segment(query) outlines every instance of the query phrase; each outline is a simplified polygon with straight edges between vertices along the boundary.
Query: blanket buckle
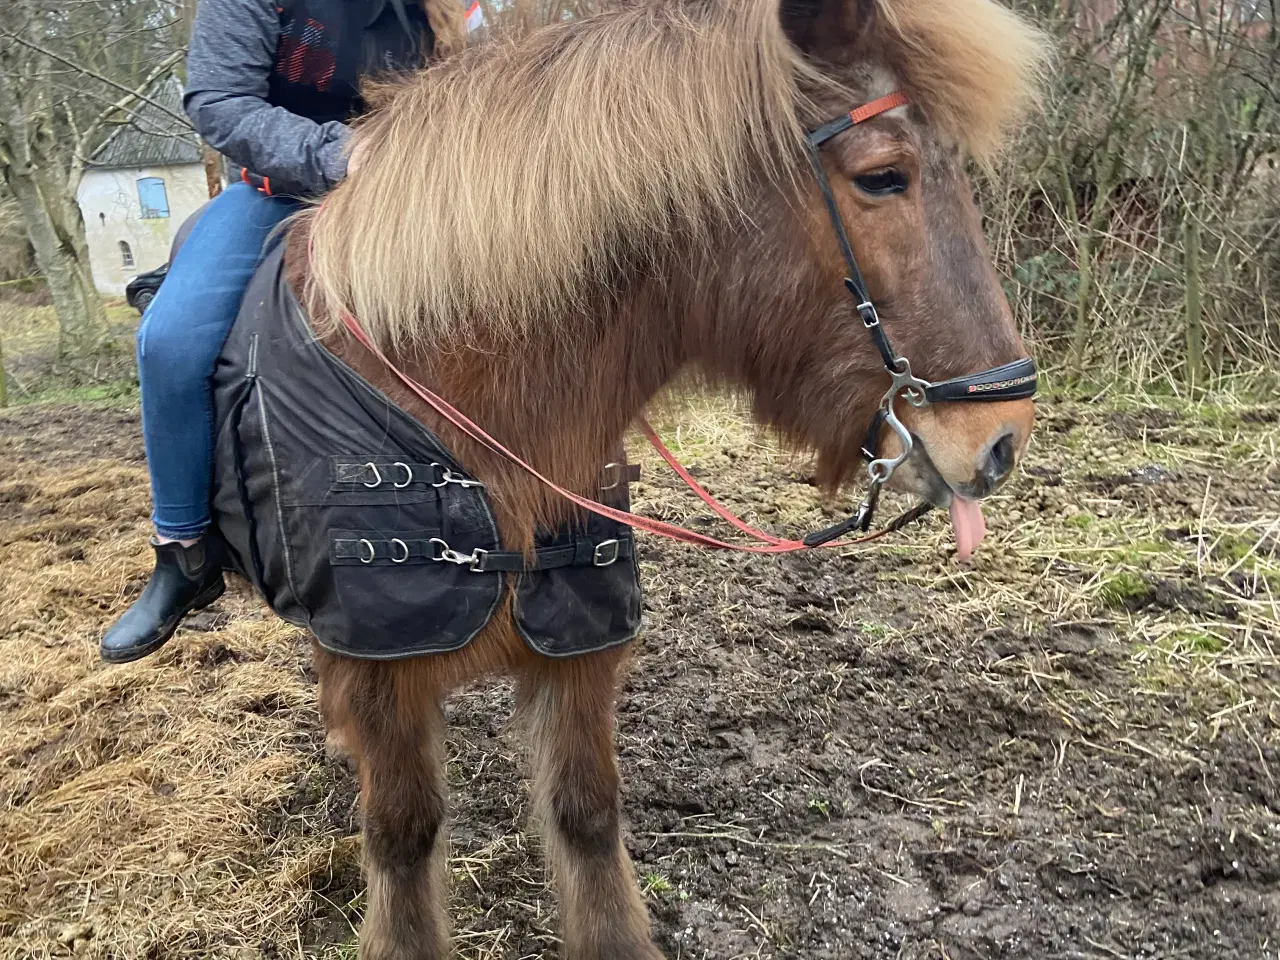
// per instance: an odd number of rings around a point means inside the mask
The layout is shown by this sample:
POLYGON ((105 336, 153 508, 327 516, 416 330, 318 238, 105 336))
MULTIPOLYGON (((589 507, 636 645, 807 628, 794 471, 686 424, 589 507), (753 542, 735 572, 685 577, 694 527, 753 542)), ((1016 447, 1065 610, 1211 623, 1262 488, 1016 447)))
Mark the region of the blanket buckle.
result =
POLYGON ((597 567, 606 567, 612 565, 619 558, 619 541, 615 539, 610 539, 599 542, 595 547, 593 553, 593 565, 597 567))
POLYGON ((435 550, 430 559, 436 562, 446 562, 468 567, 474 572, 485 572, 485 559, 489 551, 476 547, 470 554, 464 554, 454 550, 445 540, 438 538, 430 538, 429 543, 435 550))

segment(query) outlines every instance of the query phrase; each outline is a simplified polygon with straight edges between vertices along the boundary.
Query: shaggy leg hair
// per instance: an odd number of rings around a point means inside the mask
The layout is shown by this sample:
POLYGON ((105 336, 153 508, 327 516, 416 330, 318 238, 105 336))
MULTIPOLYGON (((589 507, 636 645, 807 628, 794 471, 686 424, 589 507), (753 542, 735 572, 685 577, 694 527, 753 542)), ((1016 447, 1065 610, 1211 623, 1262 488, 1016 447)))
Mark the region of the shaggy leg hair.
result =
POLYGON ((620 781, 613 745, 616 694, 626 651, 613 650, 568 660, 541 660, 519 676, 519 712, 528 729, 535 780, 535 801, 561 899, 565 960, 661 960, 662 955, 651 943, 648 917, 637 888, 635 871, 623 845, 620 832, 620 781))
POLYGON ((388 663, 354 660, 317 652, 316 661, 322 684, 322 707, 327 723, 355 759, 360 773, 368 896, 360 950, 361 960, 443 960, 450 955, 448 924, 445 911, 447 839, 444 834, 447 784, 444 771, 442 695, 424 682, 430 676, 422 660, 388 663))

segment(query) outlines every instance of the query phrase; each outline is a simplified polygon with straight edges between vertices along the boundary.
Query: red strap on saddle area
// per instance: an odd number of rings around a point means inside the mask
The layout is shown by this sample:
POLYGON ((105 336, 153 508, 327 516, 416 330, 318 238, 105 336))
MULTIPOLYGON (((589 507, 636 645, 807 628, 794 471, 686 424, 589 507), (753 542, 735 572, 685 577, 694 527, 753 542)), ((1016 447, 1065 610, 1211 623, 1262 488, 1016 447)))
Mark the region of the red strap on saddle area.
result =
MULTIPOLYGON (((609 506, 579 495, 552 481, 485 431, 448 402, 400 370, 371 339, 353 315, 344 311, 340 317, 346 329, 390 371, 409 390, 468 437, 517 466, 559 495, 583 509, 601 516, 665 538, 701 547, 757 554, 777 554, 816 549, 799 540, 780 538, 756 528, 742 520, 717 501, 697 482, 666 447, 648 422, 641 417, 640 423, 644 434, 660 455, 695 494, 729 524, 761 543, 755 544, 737 544, 725 541, 676 525, 609 506)), ((887 528, 852 540, 839 540, 819 545, 825 547, 847 547, 876 540, 892 530, 887 528)))

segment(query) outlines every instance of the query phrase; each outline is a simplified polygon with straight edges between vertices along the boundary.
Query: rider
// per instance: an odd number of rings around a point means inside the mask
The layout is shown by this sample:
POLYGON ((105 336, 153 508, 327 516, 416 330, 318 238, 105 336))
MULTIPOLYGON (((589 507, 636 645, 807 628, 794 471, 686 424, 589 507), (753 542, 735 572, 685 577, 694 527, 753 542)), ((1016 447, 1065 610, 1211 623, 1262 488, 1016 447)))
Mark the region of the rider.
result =
POLYGON ((136 337, 143 431, 153 502, 155 571, 141 595, 103 637, 99 653, 109 662, 129 662, 155 651, 171 637, 185 614, 216 601, 224 588, 218 552, 204 535, 209 525, 213 422, 210 375, 266 242, 275 227, 299 207, 299 197, 319 196, 348 173, 349 119, 363 109, 358 87, 362 76, 420 65, 434 51, 435 39, 427 8, 441 30, 451 23, 447 9, 435 5, 460 0, 200 0, 187 63, 185 109, 201 138, 243 169, 243 181, 230 186, 210 202, 172 262, 167 277, 143 318, 136 337))

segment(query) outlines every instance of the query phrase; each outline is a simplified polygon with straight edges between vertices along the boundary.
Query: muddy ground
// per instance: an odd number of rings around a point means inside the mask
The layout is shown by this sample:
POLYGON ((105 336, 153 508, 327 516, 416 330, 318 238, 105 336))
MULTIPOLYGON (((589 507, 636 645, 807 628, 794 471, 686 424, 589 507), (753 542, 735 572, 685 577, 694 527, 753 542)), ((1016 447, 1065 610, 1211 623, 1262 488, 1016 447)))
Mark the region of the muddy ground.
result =
MULTIPOLYGON (((1280 478, 1277 407, 1045 403, 1037 441, 1020 476, 987 510, 992 535, 972 564, 958 564, 937 516, 869 551, 772 559, 731 557, 643 540, 647 626, 621 708, 618 734, 629 845, 663 951, 672 958, 1280 958, 1280 662, 1280 478)), ((5 957, 352 957, 362 903, 355 782, 343 760, 325 753, 306 641, 239 588, 194 620, 157 657, 121 668, 102 667, 93 651, 98 632, 140 589, 147 571, 145 478, 135 408, 37 406, 0 414, 0 951, 5 957)), ((501 685, 467 691, 450 704, 453 908, 459 957, 556 958, 556 909, 528 821, 518 744, 505 732, 510 690, 501 685)), ((756 521, 777 529, 810 529, 849 504, 821 502, 804 467, 752 434, 731 402, 698 398, 662 427, 707 484, 756 521)), ((664 518, 707 522, 648 459, 637 506, 664 518)))

